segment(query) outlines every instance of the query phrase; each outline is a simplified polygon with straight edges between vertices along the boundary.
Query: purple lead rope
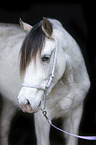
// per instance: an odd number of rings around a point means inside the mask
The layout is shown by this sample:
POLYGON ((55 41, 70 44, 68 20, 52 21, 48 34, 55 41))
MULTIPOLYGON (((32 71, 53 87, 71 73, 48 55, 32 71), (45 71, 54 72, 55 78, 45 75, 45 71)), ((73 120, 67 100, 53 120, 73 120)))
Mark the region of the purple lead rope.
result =
POLYGON ((59 128, 52 124, 51 120, 48 120, 48 122, 49 122, 51 126, 60 131, 69 135, 79 138, 89 140, 96 140, 96 136, 81 136, 70 133, 63 130, 59 128))
POLYGON ((67 134, 77 138, 79 138, 87 140, 96 140, 96 136, 81 136, 70 133, 59 128, 55 126, 47 116, 47 112, 46 111, 41 109, 42 112, 44 116, 47 120, 51 126, 60 131, 67 134))

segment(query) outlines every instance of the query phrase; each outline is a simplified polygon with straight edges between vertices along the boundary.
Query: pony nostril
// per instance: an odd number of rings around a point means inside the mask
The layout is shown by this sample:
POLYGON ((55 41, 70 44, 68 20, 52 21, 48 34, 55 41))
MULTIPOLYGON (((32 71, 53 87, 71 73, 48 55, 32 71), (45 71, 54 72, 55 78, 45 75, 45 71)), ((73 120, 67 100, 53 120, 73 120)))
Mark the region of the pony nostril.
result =
POLYGON ((28 99, 26 100, 25 101, 25 105, 30 105, 30 103, 28 99))
POLYGON ((26 100, 25 101, 25 105, 28 110, 32 109, 31 105, 28 99, 26 100))

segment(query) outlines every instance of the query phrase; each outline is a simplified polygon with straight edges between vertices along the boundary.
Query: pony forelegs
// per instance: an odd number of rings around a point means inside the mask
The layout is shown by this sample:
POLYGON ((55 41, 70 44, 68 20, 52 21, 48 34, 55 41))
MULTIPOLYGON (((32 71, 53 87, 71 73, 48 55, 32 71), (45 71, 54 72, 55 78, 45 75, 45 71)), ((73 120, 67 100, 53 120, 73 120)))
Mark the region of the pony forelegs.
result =
MULTIPOLYGON (((65 130, 70 133, 78 135, 76 134, 78 134, 79 126, 82 114, 83 106, 83 104, 81 104, 81 105, 77 107, 77 108, 73 110, 72 114, 70 114, 70 116, 64 119, 64 130, 65 130)), ((78 139, 72 136, 64 134, 66 135, 64 135, 66 139, 66 145, 78 145, 78 139)))
POLYGON ((34 118, 35 116, 35 128, 37 140, 37 145, 50 145, 49 136, 50 129, 50 125, 47 121, 45 117, 42 115, 41 111, 37 112, 39 113, 35 113, 34 118))
POLYGON ((8 145, 8 136, 11 120, 12 119, 14 112, 15 114, 16 109, 14 105, 13 107, 13 103, 12 105, 11 102, 10 102, 4 98, 3 99, 2 111, 1 116, 1 122, 0 126, 1 124, 0 135, 0 141, 1 145, 8 145))

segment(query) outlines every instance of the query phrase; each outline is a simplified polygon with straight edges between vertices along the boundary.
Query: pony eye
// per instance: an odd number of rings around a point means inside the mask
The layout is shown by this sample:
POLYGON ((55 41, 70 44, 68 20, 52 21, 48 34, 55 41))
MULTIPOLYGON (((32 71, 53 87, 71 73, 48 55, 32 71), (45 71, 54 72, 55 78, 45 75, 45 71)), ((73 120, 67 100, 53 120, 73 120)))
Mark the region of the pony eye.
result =
POLYGON ((42 57, 42 62, 49 62, 50 58, 50 56, 46 56, 46 55, 42 57))

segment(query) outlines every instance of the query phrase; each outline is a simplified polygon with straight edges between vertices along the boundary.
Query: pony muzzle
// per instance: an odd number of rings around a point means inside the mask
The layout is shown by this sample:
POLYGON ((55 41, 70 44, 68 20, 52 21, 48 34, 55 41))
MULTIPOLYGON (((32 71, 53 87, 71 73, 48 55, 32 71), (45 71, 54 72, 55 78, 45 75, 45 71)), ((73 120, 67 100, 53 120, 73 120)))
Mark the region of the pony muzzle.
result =
POLYGON ((39 111, 40 110, 41 102, 41 100, 37 108, 33 109, 29 100, 27 99, 26 98, 25 102, 20 105, 21 108, 23 112, 30 113, 35 113, 39 111))

